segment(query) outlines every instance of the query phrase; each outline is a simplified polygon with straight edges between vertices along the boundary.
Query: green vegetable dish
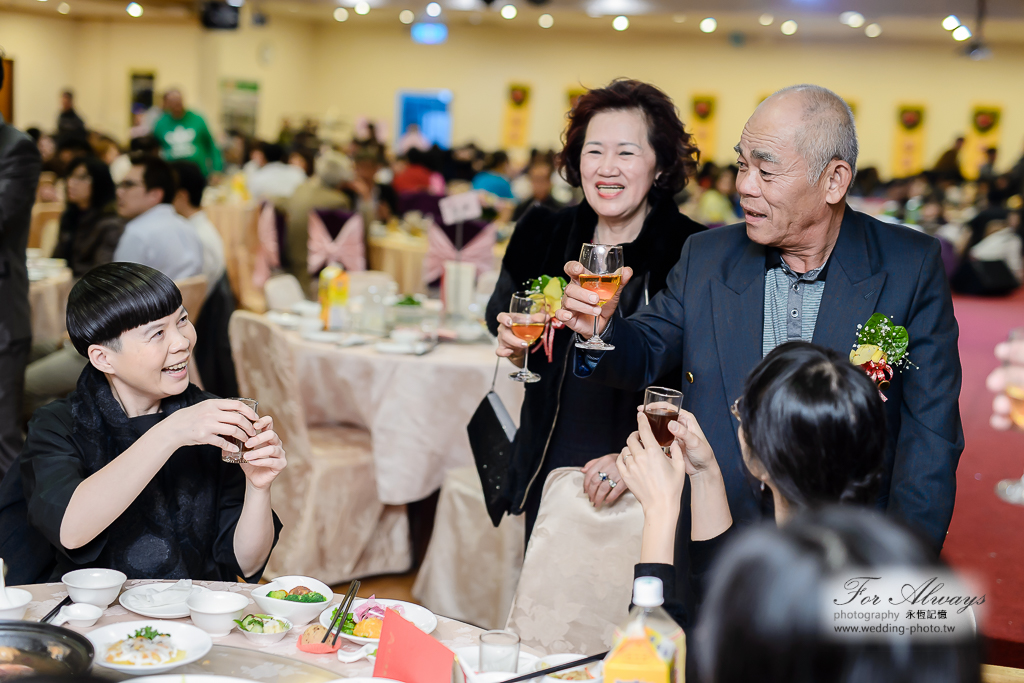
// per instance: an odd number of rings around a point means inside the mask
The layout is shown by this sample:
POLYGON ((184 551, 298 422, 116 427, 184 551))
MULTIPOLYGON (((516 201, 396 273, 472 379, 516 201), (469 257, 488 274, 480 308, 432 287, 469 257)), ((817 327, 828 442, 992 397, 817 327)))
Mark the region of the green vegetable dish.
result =
POLYGON ((241 630, 253 633, 262 633, 271 634, 282 633, 287 630, 287 624, 283 621, 268 615, 260 614, 248 615, 241 620, 235 620, 241 630))
POLYGON ((395 305, 400 306, 422 306, 421 302, 413 296, 409 294, 405 294, 402 298, 395 302, 395 305))
POLYGON ((323 595, 317 592, 312 591, 308 588, 303 586, 297 586, 290 591, 276 590, 268 592, 267 596, 271 598, 289 601, 305 603, 311 603, 326 602, 327 598, 323 595))
POLYGON ((130 638, 144 638, 150 640, 152 640, 161 635, 167 636, 169 634, 163 634, 150 626, 146 626, 145 628, 137 630, 130 638))
MULTIPOLYGON (((353 614, 351 612, 346 615, 345 623, 342 625, 341 632, 348 635, 354 635, 354 631, 356 624, 353 614)), ((336 607, 332 612, 331 617, 331 621, 335 620, 340 607, 336 607)))

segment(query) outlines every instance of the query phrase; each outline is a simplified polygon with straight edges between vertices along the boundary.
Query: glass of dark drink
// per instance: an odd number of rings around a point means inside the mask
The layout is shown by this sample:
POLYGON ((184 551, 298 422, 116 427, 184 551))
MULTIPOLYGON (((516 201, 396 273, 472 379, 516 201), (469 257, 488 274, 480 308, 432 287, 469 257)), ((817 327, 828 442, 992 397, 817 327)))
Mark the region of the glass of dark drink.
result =
POLYGON ((522 369, 509 375, 513 381, 531 383, 539 381, 541 376, 528 370, 529 347, 542 336, 547 320, 547 315, 544 309, 542 294, 538 297, 535 293, 523 291, 514 293, 511 299, 509 311, 512 319, 511 330, 514 335, 528 344, 524 358, 524 365, 522 369))
MULTIPOLYGON (((234 464, 239 464, 247 462, 243 455, 251 449, 246 448, 243 441, 235 437, 228 436, 224 437, 239 448, 238 452, 230 453, 226 451, 222 452, 222 461, 234 464)), ((253 412, 257 412, 258 404, 256 400, 248 398, 232 398, 231 400, 239 401, 251 408, 253 412)))
POLYGON ((678 418, 683 396, 679 390, 661 387, 650 387, 645 391, 644 411, 656 440, 662 448, 665 455, 669 454, 670 447, 674 439, 673 435, 669 430, 669 423, 678 418))

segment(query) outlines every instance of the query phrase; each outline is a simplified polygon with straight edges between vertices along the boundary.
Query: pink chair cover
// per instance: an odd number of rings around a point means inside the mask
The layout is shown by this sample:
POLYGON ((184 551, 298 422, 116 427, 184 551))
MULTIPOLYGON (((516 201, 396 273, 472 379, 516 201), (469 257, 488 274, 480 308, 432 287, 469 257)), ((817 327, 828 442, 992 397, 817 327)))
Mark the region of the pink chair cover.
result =
POLYGON ((309 214, 308 224, 307 259, 309 273, 317 273, 328 264, 334 262, 340 263, 348 271, 366 271, 365 246, 363 236, 364 228, 362 214, 354 213, 345 223, 336 238, 332 239, 324 221, 316 211, 312 210, 309 214))
POLYGON ((275 210, 273 203, 265 202, 261 207, 257 223, 258 249, 253 268, 253 284, 258 290, 262 289, 274 269, 280 266, 280 258, 275 210))
POLYGON ((423 281, 429 283, 438 279, 444 273, 444 261, 459 260, 475 264, 478 275, 492 269, 494 265, 493 248, 496 242, 497 227, 493 223, 488 225, 459 251, 442 229, 435 225, 430 226, 427 233, 428 243, 428 250, 423 263, 423 281))

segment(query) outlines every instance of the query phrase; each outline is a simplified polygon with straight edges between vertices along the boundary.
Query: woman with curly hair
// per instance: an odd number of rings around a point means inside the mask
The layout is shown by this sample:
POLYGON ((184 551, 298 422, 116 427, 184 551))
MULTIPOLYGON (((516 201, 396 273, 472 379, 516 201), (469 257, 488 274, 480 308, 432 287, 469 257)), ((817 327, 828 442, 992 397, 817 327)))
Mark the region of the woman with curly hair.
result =
MULTIPOLYGON (((875 501, 886 442, 885 415, 879 391, 862 369, 832 350, 800 341, 782 344, 769 353, 748 376, 743 393, 733 404, 742 455, 751 483, 771 490, 776 523, 784 524, 799 511, 835 504, 870 505, 875 501)), ((670 458, 666 458, 642 411, 637 414, 638 431, 630 435, 617 463, 623 477, 643 507, 645 519, 640 560, 635 575, 660 577, 665 585, 666 607, 685 629, 693 623, 693 613, 684 608, 683 591, 691 590, 699 608, 711 562, 735 529, 720 465, 695 416, 682 410, 678 421, 669 425, 675 437, 670 458), (687 477, 690 485, 690 586, 676 588, 673 564, 681 498, 687 477)))
MULTIPOLYGON (((561 276, 566 260, 576 260, 584 243, 622 244, 626 265, 633 269, 633 278, 621 293, 622 315, 628 315, 646 305, 665 286, 667 274, 678 259, 686 238, 704 228, 680 213, 673 199, 695 169, 698 153, 671 99, 655 86, 634 80, 617 80, 602 88, 587 91, 569 114, 563 149, 558 158, 559 170, 571 185, 582 188, 585 199, 578 205, 555 212, 543 206, 533 207, 519 220, 503 260, 500 278, 487 308, 487 323, 500 342, 497 354, 521 366, 528 346, 512 334, 508 308, 512 292, 524 289, 527 282, 542 275, 561 276)), ((551 358, 536 352, 529 365, 542 376, 539 382, 528 384, 503 495, 512 514, 526 514, 527 539, 536 519, 546 475, 557 467, 584 467, 586 492, 596 506, 611 503, 626 490, 615 464, 617 452, 634 426, 636 405, 643 403, 643 393, 615 389, 577 378, 572 370, 573 333, 567 329, 556 330, 551 358)), ((662 384, 678 384, 681 374, 677 367, 665 373, 662 384)))

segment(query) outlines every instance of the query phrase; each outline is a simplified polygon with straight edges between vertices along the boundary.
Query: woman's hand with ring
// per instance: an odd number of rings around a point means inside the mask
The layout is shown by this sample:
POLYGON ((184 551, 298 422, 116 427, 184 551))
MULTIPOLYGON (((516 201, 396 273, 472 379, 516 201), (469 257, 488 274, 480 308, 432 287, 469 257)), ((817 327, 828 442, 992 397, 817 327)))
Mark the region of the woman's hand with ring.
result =
POLYGON ((585 475, 584 484, 584 489, 593 505, 597 508, 614 503, 628 488, 620 475, 616 464, 617 454, 612 453, 592 460, 581 469, 585 475), (601 474, 606 474, 606 479, 601 479, 601 474))
POLYGON ((618 469, 624 481, 642 505, 646 515, 653 514, 671 516, 678 516, 681 497, 686 477, 687 467, 680 445, 674 441, 671 446, 671 457, 666 457, 660 445, 654 436, 644 412, 637 412, 638 430, 629 436, 626 447, 617 459, 618 469))

